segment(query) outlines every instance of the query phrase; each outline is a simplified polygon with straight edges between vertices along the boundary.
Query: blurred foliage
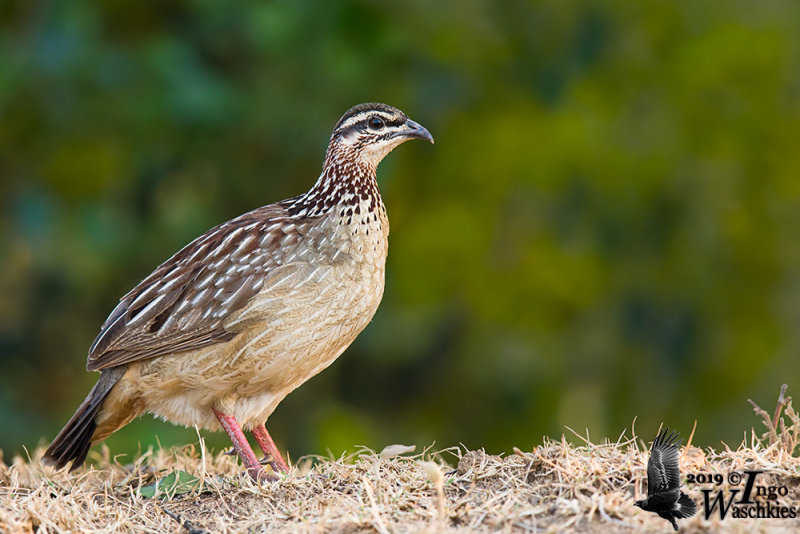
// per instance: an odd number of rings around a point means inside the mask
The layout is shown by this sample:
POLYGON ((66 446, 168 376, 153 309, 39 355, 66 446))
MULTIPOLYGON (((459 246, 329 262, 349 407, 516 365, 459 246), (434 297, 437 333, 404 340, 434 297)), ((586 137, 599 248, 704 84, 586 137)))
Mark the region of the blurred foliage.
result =
MULTIPOLYGON (((294 456, 393 443, 485 446, 494 453, 529 446, 568 427, 614 438, 637 417, 637 429, 648 437, 662 421, 687 433, 697 418, 699 443, 735 442, 750 424, 747 396, 768 404, 782 382, 800 383, 800 170, 800 4, 793 0, 519 2, 464 1, 238 2, 199 1, 74 1, 0 3, 0 447, 13 452, 54 436, 96 379, 82 368, 88 346, 117 299, 171 254, 207 228, 252 208, 301 193, 316 180, 331 126, 351 104, 378 100, 398 106, 433 132, 437 145, 409 144, 390 156, 378 171, 392 226, 386 296, 372 324, 336 364, 288 397, 269 421, 273 434, 294 456)), ((145 417, 110 438, 114 454, 155 443, 178 444, 197 440, 196 433, 145 417)))

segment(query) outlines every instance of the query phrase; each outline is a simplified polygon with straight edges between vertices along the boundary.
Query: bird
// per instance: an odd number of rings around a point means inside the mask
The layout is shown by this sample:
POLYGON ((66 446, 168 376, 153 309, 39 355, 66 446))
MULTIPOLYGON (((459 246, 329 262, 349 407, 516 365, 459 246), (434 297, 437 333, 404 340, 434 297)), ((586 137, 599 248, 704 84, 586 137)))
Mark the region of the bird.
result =
POLYGON ((383 297, 390 222, 376 180, 377 165, 395 147, 412 138, 435 142, 430 132, 398 109, 382 103, 365 103, 350 108, 334 126, 318 179, 307 193, 253 210, 208 230, 169 258, 118 301, 88 351, 87 370, 101 372, 94 387, 42 456, 43 463, 60 469, 71 463, 70 472, 83 464, 91 447, 145 412, 179 425, 226 431, 247 473, 257 482, 289 469, 266 428, 266 420, 288 394, 336 360, 372 319, 383 297), (264 460, 258 460, 244 432, 250 431, 264 454, 264 460), (271 466, 274 474, 262 468, 262 462, 271 466))
POLYGON ((678 432, 669 433, 669 427, 658 433, 652 444, 650 456, 647 467, 647 473, 648 497, 643 500, 636 500, 634 505, 646 511, 656 513, 671 523, 675 531, 679 529, 675 518, 688 518, 693 516, 697 511, 696 503, 685 493, 680 490, 680 473, 678 459, 680 443, 678 432))

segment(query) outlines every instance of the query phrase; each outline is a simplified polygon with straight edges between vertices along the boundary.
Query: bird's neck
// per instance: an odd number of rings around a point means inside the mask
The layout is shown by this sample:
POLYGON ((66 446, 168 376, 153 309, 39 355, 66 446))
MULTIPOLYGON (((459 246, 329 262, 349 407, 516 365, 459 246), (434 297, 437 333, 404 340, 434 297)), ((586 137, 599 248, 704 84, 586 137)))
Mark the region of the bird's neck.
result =
POLYGON ((361 162, 350 154, 343 151, 329 150, 326 156, 320 176, 312 188, 305 194, 297 198, 290 208, 290 212, 310 216, 322 215, 331 211, 348 207, 366 204, 369 210, 383 210, 383 204, 378 187, 376 177, 376 167, 368 163, 361 162))

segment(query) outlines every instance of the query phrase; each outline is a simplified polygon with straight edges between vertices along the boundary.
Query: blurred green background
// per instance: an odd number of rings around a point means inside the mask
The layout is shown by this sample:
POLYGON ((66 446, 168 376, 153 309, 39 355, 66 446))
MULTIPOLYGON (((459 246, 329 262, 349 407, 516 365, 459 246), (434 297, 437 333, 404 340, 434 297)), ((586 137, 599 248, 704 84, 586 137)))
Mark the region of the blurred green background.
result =
MULTIPOLYGON (((337 363, 288 397, 268 422, 274 437, 292 456, 398 443, 483 446, 493 453, 531 446, 570 427, 614 438, 634 421, 641 436, 649 438, 662 420, 687 435, 697 418, 696 444, 738 443, 747 427, 759 426, 745 398, 772 407, 781 382, 796 384, 800 369, 800 2, 788 1, 587 1, 237 2, 175 1, 3 2, 0 7, 0 444, 7 455, 53 438, 97 378, 84 370, 86 350, 118 299, 163 260, 206 229, 247 210, 304 192, 316 180, 331 128, 347 107, 367 100, 395 104, 434 133, 436 146, 414 143, 401 147, 380 166, 379 180, 392 224, 385 299, 372 323, 337 363)), ((196 433, 145 416, 109 439, 113 453, 130 453, 152 444, 177 445, 197 441, 196 433)), ((205 433, 216 448, 226 444, 225 435, 205 433)))

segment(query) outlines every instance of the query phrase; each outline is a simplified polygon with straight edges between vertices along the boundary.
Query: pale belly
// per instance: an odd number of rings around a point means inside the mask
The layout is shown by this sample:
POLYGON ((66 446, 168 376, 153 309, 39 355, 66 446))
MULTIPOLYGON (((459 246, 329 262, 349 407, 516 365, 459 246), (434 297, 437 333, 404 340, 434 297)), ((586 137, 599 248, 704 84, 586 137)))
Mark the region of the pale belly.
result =
POLYGON ((383 296, 385 255, 380 261, 363 263, 355 270, 352 265, 327 265, 296 269, 270 284, 243 310, 240 320, 232 322, 233 328, 242 327, 242 332, 230 342, 199 350, 165 356, 130 366, 124 378, 115 388, 113 397, 130 400, 138 412, 149 412, 174 423, 217 430, 219 426, 211 406, 234 416, 245 429, 264 423, 280 401, 293 390, 328 366, 345 350, 372 319, 383 296))

